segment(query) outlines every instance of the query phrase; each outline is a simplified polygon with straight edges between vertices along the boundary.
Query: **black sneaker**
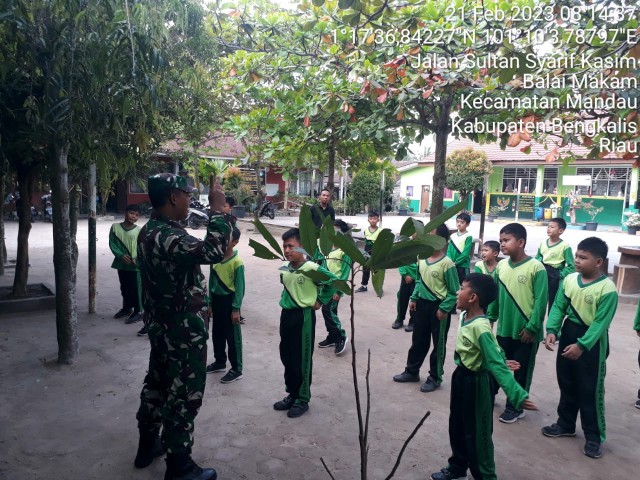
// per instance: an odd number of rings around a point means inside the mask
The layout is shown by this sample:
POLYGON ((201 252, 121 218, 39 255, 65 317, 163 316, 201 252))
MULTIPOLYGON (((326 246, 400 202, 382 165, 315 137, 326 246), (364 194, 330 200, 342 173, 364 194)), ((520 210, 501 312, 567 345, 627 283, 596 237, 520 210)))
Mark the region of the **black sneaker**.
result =
POLYGON ((362 285, 357 289, 356 288, 355 293, 359 293, 366 292, 368 291, 367 287, 368 286, 362 285))
POLYGON ((287 395, 284 399, 275 403, 274 402, 273 408, 278 411, 283 411, 291 409, 294 404, 295 400, 291 395, 287 395))
POLYGON ((232 369, 231 369, 221 378, 220 382, 225 384, 234 382, 242 378, 242 373, 232 369))
POLYGON ((392 329, 398 329, 402 328, 404 322, 397 320, 392 324, 392 329))
POLYGON ((113 318, 116 319, 118 319, 131 316, 132 310, 133 309, 124 310, 126 309, 121 309, 115 314, 113 318))
POLYGON ((345 352, 347 343, 348 341, 348 337, 341 337, 335 344, 335 355, 340 355, 345 352))
POLYGON ((336 342, 329 337, 326 338, 326 339, 318 343, 318 347, 321 348, 326 348, 331 347, 336 345, 336 342))
POLYGON ((226 370, 226 363, 218 362, 214 362, 206 367, 206 373, 213 373, 222 372, 226 370))
POLYGON ((134 312, 125 322, 125 324, 132 324, 138 322, 142 320, 142 314, 139 312, 134 312))
POLYGON ((427 392, 432 392, 440 388, 440 384, 433 379, 433 378, 429 376, 423 385, 421 387, 419 391, 429 393, 427 392))
POLYGON ((413 323, 410 323, 404 328, 405 332, 413 332, 413 323))
POLYGON ((499 417, 499 422, 510 424, 514 423, 518 420, 525 417, 525 413, 524 410, 515 410, 511 408, 507 408, 499 417))
POLYGON ((288 410, 287 415, 290 418, 296 418, 301 416, 309 410, 308 402, 297 401, 299 402, 294 403, 292 407, 288 410))
POLYGON ((565 429, 556 423, 552 424, 553 425, 542 427, 541 431, 542 434, 548 437, 572 437, 576 436, 576 432, 565 429))
POLYGON ((640 409, 640 399, 635 402, 635 407, 639 409, 640 409))
POLYGON ((138 336, 144 336, 148 334, 148 327, 145 325, 144 325, 141 330, 140 329, 137 333, 138 336))
POLYGON ((418 382, 420 381, 420 377, 416 374, 412 374, 406 371, 405 371, 400 374, 394 376, 393 379, 394 381, 399 383, 418 382))
POLYGON ((430 477, 431 480, 467 480, 468 478, 466 474, 462 476, 458 476, 454 474, 447 468, 443 468, 438 472, 433 473, 430 477))
POLYGON ((240 317, 240 324, 245 324, 245 319, 246 321, 245 317, 241 316, 240 317))
POLYGON ((154 459, 165 454, 165 449, 162 444, 159 436, 157 435, 145 435, 140 437, 138 449, 134 462, 134 466, 137 468, 145 468, 152 464, 154 459))
POLYGON ((596 459, 601 457, 603 453, 601 445, 599 442, 591 441, 586 441, 583 452, 588 457, 596 459))

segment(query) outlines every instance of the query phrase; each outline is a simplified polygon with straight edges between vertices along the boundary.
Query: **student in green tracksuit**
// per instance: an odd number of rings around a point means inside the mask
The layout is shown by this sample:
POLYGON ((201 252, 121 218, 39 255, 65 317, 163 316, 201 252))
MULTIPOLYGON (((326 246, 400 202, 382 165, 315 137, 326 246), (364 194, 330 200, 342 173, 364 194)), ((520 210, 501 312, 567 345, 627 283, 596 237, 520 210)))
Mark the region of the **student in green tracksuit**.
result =
POLYGON ((324 273, 330 279, 336 278, 331 272, 313 262, 306 259, 304 253, 297 251, 302 248, 299 228, 292 228, 282 235, 284 256, 288 261, 281 267, 280 280, 283 286, 283 290, 279 304, 282 308, 280 320, 280 356, 284 369, 284 377, 287 395, 283 400, 276 402, 273 406, 275 410, 286 411, 289 418, 295 418, 301 416, 309 409, 310 387, 312 380, 312 361, 315 333, 315 311, 328 301, 327 292, 322 292, 322 282, 315 282, 300 272, 314 270, 324 273))
MULTIPOLYGON (((423 392, 431 392, 439 388, 442 382, 443 368, 446 351, 447 336, 450 324, 451 312, 455 308, 456 295, 459 285, 457 272, 453 261, 445 255, 446 246, 441 250, 437 251, 427 259, 418 261, 419 279, 411 297, 410 308, 416 312, 412 337, 412 344, 408 353, 405 370, 400 374, 394 376, 393 380, 400 383, 411 382, 420 382, 419 371, 428 353, 433 339, 433 350, 430 356, 430 366, 429 375, 420 389, 423 392)), ((443 224, 436 229, 436 234, 448 241, 449 235, 449 229, 443 224)))
MULTIPOLYGON (((545 316, 547 303, 547 276, 543 264, 525 253, 527 233, 525 227, 517 223, 511 223, 502 228, 500 232, 501 251, 510 259, 499 262, 496 270, 499 287, 498 299, 489 306, 487 315, 491 318, 497 318, 497 340, 509 360, 516 360, 520 365, 520 369, 514 375, 519 384, 528 392, 530 388, 538 347, 543 337, 543 321, 545 316)), ((516 408, 507 400, 506 408, 499 418, 502 423, 514 423, 525 415, 523 410, 516 408)))
POLYGON ((492 377, 502 386, 511 402, 518 408, 538 409, 528 398, 528 394, 515 380, 510 370, 518 370, 518 362, 506 360, 493 334, 486 312, 487 306, 497 298, 497 285, 490 275, 471 273, 463 282, 457 294, 457 308, 464 311, 460 317, 454 359, 457 366, 452 376, 449 425, 449 435, 452 454, 448 461, 448 466, 430 476, 431 480, 447 480, 466 479, 468 468, 476 480, 496 480, 496 476, 492 438, 493 422, 492 377))
POLYGON ((471 256, 473 245, 473 239, 471 234, 467 229, 471 221, 471 217, 468 213, 462 212, 456 218, 456 224, 457 232, 452 235, 448 243, 447 255, 455 264, 460 282, 464 279, 469 272, 471 256))
MULTIPOLYGON (((640 304, 639 302, 634 321, 633 329, 637 332, 636 333, 640 338, 640 304)), ((638 399, 635 403, 635 407, 639 409, 640 409, 640 387, 638 390, 638 399)), ((638 358, 638 364, 640 368, 640 351, 639 349, 638 358)))
POLYGON ((600 269, 609 252, 605 242, 596 237, 589 237, 579 243, 575 257, 576 273, 569 274, 560 286, 556 300, 549 315, 546 330, 545 347, 552 351, 557 336, 561 332, 556 364, 556 372, 561 395, 557 410, 558 418, 556 423, 542 428, 542 433, 549 437, 575 436, 576 419, 579 412, 586 441, 583 452, 587 457, 598 458, 602 455, 601 444, 605 441, 606 435, 604 404, 604 386, 606 370, 606 359, 609 353, 608 330, 618 305, 618 295, 614 284, 600 269))
POLYGON ((242 378, 243 367, 242 356, 242 339, 240 319, 240 312, 245 290, 245 282, 244 263, 234 248, 238 243, 242 232, 235 226, 224 257, 220 263, 211 265, 209 287, 209 299, 211 318, 211 335, 215 361, 206 368, 207 373, 221 372, 225 370, 227 357, 226 347, 228 346, 228 356, 232 368, 221 378, 221 383, 232 383, 242 378))
MULTIPOLYGON (((399 289, 397 293, 397 314, 396 319, 392 325, 393 330, 402 328, 411 297, 414 291, 418 275, 417 263, 400 267, 399 271, 401 279, 399 289)), ((415 311, 411 310, 409 312, 409 320, 408 324, 405 328, 405 332, 412 332, 414 324, 415 311)))
POLYGON ((575 269, 572 250, 570 246, 560 238, 566 228, 566 221, 561 218, 552 218, 547 225, 547 234, 549 238, 540 244, 535 258, 542 262, 547 272, 548 280, 548 310, 550 311, 555 300, 558 289, 562 281, 568 274, 573 273, 575 269))
MULTIPOLYGON (((318 343, 319 348, 335 347, 334 350, 335 355, 341 355, 345 351, 348 340, 348 336, 342 326, 338 316, 338 305, 343 293, 330 287, 324 287, 327 289, 326 296, 330 300, 322 306, 322 313, 328 333, 326 339, 318 343)), ((333 248, 326 258, 326 268, 340 280, 348 280, 351 270, 352 260, 344 251, 334 245, 333 248)), ((333 224, 335 228, 345 234, 349 232, 350 228, 343 220, 335 220, 333 224)))
MULTIPOLYGON (((365 244, 364 247, 365 253, 371 254, 373 246, 378 236, 382 230, 378 225, 379 219, 379 213, 375 211, 371 211, 368 215, 369 226, 364 231, 365 244)), ((354 291, 357 293, 366 292, 368 288, 368 284, 371 273, 368 268, 363 268, 361 286, 354 291)))
MULTIPOLYGON (((484 242, 481 251, 481 260, 476 263, 474 267, 474 272, 489 275, 495 280, 497 281, 497 274, 498 256, 500 252, 500 246, 499 242, 492 240, 484 242)), ((498 318, 490 317, 490 321, 492 322, 492 326, 498 318)))

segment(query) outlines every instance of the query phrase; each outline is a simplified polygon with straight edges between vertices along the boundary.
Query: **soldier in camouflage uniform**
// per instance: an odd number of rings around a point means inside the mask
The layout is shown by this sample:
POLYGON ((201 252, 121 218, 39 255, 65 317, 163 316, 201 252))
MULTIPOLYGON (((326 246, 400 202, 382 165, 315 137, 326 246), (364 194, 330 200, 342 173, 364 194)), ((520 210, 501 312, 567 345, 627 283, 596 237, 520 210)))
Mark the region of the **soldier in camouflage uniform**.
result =
POLYGON ((187 216, 190 193, 196 190, 187 185, 186 178, 171 174, 156 174, 148 179, 148 190, 153 209, 149 222, 142 229, 138 238, 138 251, 142 280, 143 303, 151 346, 149 366, 141 394, 141 401, 137 416, 140 440, 135 466, 141 469, 151 464, 154 458, 167 452, 167 469, 164 480, 208 480, 217 478, 215 470, 200 468, 191 458, 191 448, 193 444, 194 420, 202 403, 205 385, 208 324, 206 289, 200 264, 215 264, 223 259, 232 229, 233 217, 221 213, 225 199, 218 182, 212 189, 209 198, 211 214, 204 242, 190 235, 176 222, 187 216), (160 441, 159 432, 162 425, 162 437, 160 441))

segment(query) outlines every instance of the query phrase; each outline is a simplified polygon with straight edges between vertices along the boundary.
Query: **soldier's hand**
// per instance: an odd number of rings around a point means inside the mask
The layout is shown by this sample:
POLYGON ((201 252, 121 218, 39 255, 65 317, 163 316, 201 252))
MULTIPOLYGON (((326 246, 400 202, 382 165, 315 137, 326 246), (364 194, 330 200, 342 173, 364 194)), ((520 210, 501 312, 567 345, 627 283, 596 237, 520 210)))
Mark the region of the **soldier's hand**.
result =
POLYGON ((233 310, 231 314, 231 318, 232 324, 240 324, 240 312, 236 310, 233 310))
POLYGON ((225 203, 225 196, 222 188, 220 184, 218 179, 211 173, 209 178, 210 184, 210 188, 208 200, 209 200, 209 205, 211 212, 221 213, 223 211, 225 203))

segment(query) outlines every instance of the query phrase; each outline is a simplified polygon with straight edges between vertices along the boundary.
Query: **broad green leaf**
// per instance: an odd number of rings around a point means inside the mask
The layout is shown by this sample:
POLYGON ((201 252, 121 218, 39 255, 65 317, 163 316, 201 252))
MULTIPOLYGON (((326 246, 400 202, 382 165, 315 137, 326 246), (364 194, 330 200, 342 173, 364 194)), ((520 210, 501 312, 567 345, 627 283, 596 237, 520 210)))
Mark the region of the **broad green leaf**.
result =
POLYGON ((391 248, 392 248, 395 236, 390 229, 384 228, 378 235, 373 245, 371 257, 369 258, 368 263, 371 264, 376 263, 385 258, 391 248))
POLYGON ((433 235, 426 235, 418 240, 410 240, 397 243, 393 246, 385 258, 376 264, 371 264, 369 268, 376 270, 390 269, 415 263, 418 256, 425 257, 432 255, 434 251, 438 250, 444 247, 445 243, 443 238, 433 235))
POLYGON ((283 259, 275 254, 265 246, 259 243, 252 239, 249 239, 249 247, 254 248, 254 256, 264 259, 270 260, 277 259, 283 259))
POLYGON ((361 265, 365 265, 366 260, 362 252, 359 250, 354 241, 350 236, 346 236, 339 232, 336 232, 334 239, 334 243, 337 247, 341 249, 351 258, 353 262, 361 265))
POLYGON ((372 284, 376 293, 379 298, 383 298, 383 287, 385 275, 386 270, 376 270, 372 272, 372 284))
POLYGON ((296 270, 295 272, 306 276, 311 279, 316 283, 326 282, 331 279, 328 275, 320 271, 316 270, 296 270))
POLYGON ((348 282, 347 282, 343 280, 334 280, 331 282, 331 286, 347 295, 352 295, 352 289, 348 282))
POLYGON ((466 206, 466 202, 459 202, 459 203, 449 208, 435 218, 429 221, 424 227, 424 232, 430 233, 432 231, 440 225, 444 223, 455 215, 463 210, 466 206))
POLYGON ((416 232, 415 227, 413 222, 413 218, 409 217, 404 223, 400 231, 400 236, 409 238, 410 237, 416 232))
POLYGON ((284 255, 278 242, 269 231, 259 219, 252 222, 256 227, 259 232, 274 250, 276 252, 280 255, 280 258, 284 258, 284 255))
POLYGON ((323 225, 321 229, 319 243, 320 250, 322 254, 326 256, 330 253, 333 246, 333 242, 335 235, 332 217, 328 216, 324 220, 323 225))
POLYGON ((301 209, 299 220, 299 225, 301 241, 302 246, 311 256, 315 255, 316 251, 318 247, 317 243, 318 237, 318 230, 313 221, 312 218, 310 209, 308 205, 304 205, 301 209))
POLYGON ((414 229, 417 235, 417 237, 420 237, 424 235, 425 231, 425 227, 423 222, 412 218, 411 219, 414 226, 414 229))

